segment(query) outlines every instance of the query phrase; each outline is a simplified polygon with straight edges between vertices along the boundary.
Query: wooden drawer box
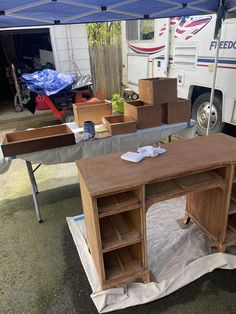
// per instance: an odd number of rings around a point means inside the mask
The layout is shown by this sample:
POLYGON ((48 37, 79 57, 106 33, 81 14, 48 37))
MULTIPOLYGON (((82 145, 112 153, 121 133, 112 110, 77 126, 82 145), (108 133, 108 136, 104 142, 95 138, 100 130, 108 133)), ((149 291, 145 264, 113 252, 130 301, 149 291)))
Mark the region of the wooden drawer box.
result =
POLYGON ((175 78, 152 78, 148 79, 143 79, 139 80, 139 99, 142 101, 147 103, 151 105, 156 105, 164 103, 172 102, 176 102, 177 98, 177 79, 175 78))
POLYGON ((161 106, 156 106, 145 104, 144 102, 140 101, 134 101, 132 102, 128 102, 124 104, 124 111, 125 115, 130 117, 136 121, 137 121, 137 128, 140 129, 155 127, 161 124, 161 106))
POLYGON ((103 117, 103 122, 107 128, 109 133, 112 135, 116 135, 120 134, 136 132, 137 128, 137 124, 136 121, 129 117, 125 115, 121 114, 122 115, 116 115, 103 117))
POLYGON ((162 122, 164 123, 171 124, 185 122, 190 120, 191 118, 191 101, 186 99, 179 98, 178 97, 177 102, 172 102, 164 104, 161 105, 162 117, 162 122))
POLYGON ((101 124, 102 122, 102 117, 112 115, 112 107, 111 102, 103 100, 98 100, 98 101, 87 104, 82 103, 74 104, 73 103, 73 108, 75 120, 75 122, 79 127, 83 127, 84 122, 89 120, 94 122, 94 124, 101 124))
POLYGON ((4 157, 34 152, 43 150, 71 145, 75 144, 75 138, 73 133, 68 126, 64 125, 57 125, 53 126, 35 129, 18 132, 9 133, 4 136, 2 144, 2 149, 4 157))

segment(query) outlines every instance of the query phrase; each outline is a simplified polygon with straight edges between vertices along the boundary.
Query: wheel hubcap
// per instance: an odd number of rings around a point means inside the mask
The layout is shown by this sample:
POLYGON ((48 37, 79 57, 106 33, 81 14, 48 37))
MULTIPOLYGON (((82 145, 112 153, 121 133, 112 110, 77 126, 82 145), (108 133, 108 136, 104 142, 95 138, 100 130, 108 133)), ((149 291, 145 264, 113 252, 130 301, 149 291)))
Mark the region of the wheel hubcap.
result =
MULTIPOLYGON (((203 130, 207 130, 208 120, 208 118, 210 110, 210 103, 208 102, 203 102, 199 107, 197 113, 197 121, 199 125, 203 130)), ((212 103, 211 117, 209 129, 210 130, 214 129, 218 119, 218 114, 215 106, 212 103)))

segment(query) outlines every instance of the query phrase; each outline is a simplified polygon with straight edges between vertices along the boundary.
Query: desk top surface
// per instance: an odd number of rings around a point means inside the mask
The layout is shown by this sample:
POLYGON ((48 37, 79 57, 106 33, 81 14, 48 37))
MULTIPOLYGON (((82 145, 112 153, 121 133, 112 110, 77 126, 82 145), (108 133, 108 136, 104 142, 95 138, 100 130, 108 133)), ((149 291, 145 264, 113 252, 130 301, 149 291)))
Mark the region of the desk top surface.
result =
POLYGON ((236 138, 231 137, 223 134, 217 134, 203 137, 197 137, 193 139, 162 145, 168 149, 166 153, 155 158, 146 158, 139 163, 134 163, 122 160, 120 157, 123 153, 116 153, 103 156, 89 158, 80 160, 76 162, 79 173, 82 177, 88 190, 92 196, 97 196, 131 188, 157 181, 161 181, 202 171, 216 168, 230 164, 236 163, 236 138))

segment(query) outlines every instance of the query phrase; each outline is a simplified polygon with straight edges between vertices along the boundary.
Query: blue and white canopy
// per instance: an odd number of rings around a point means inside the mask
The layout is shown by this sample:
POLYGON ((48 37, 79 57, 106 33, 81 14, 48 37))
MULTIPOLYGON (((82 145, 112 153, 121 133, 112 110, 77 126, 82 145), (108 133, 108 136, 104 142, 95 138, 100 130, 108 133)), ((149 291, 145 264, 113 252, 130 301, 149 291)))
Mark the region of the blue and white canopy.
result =
MULTIPOLYGON (((133 19, 158 18, 174 16, 183 16, 205 14, 216 13, 220 4, 220 0, 131 0, 0 0, 0 28, 27 26, 62 24, 85 23, 95 22, 116 21, 133 19)), ((223 1, 225 11, 229 11, 235 10, 236 4, 236 0, 223 1)))

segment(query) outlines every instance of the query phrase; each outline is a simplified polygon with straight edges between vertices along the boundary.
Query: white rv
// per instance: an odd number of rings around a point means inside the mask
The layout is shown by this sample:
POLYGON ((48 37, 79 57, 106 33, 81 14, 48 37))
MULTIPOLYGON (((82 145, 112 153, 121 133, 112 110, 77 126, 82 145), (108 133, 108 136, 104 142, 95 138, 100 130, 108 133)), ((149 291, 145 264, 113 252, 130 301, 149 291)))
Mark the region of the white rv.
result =
MULTIPOLYGON (((122 22, 122 37, 123 83, 136 93, 132 95, 135 98, 138 91, 138 80, 142 78, 154 77, 158 76, 177 77, 178 83, 178 96, 192 100, 192 116, 197 122, 197 126, 199 134, 205 134, 207 126, 207 119, 209 111, 209 107, 210 91, 213 79, 214 63, 214 59, 217 43, 214 39, 215 21, 216 16, 210 15, 199 16, 183 17, 165 19, 132 21, 122 22)), ((236 19, 224 20, 221 35, 220 50, 219 57, 215 96, 210 124, 210 133, 221 131, 225 122, 236 125, 236 34, 235 30, 236 24, 236 19)))

